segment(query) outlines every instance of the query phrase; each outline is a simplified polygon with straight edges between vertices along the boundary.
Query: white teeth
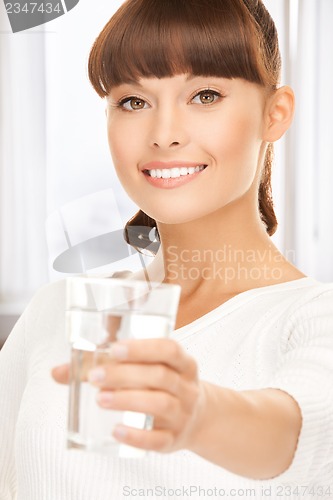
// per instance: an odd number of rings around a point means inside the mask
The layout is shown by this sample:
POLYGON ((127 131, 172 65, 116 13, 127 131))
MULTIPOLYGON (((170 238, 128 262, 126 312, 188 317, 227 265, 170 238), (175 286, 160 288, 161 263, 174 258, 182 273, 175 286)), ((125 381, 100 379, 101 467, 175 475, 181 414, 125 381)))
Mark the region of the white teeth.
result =
POLYGON ((176 178, 181 176, 190 175, 197 172, 201 171, 206 167, 203 165, 199 165, 195 167, 177 167, 169 169, 155 169, 149 170, 147 171, 151 177, 156 178, 176 178))
POLYGON ((166 179, 171 177, 171 174, 170 169, 162 169, 162 178, 166 179))
POLYGON ((171 178, 175 178, 179 176, 179 173, 180 169, 178 168, 173 168, 171 169, 170 170, 170 176, 171 178))

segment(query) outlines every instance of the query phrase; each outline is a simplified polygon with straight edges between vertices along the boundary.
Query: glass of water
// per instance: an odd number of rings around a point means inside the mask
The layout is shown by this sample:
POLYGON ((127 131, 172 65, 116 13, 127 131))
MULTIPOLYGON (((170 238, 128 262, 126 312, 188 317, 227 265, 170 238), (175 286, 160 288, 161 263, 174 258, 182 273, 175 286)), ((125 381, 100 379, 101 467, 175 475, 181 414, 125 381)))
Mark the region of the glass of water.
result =
POLYGON ((153 425, 153 417, 142 413, 127 411, 106 410, 99 407, 96 401, 98 389, 87 382, 87 373, 92 369, 112 361, 108 354, 113 343, 118 340, 168 337, 174 328, 180 295, 180 286, 168 284, 113 278, 91 278, 76 277, 67 279, 66 331, 71 344, 71 367, 68 424, 68 447, 101 452, 117 456, 134 457, 146 456, 146 451, 120 443, 112 436, 113 427, 119 423, 142 429, 151 429, 153 425))

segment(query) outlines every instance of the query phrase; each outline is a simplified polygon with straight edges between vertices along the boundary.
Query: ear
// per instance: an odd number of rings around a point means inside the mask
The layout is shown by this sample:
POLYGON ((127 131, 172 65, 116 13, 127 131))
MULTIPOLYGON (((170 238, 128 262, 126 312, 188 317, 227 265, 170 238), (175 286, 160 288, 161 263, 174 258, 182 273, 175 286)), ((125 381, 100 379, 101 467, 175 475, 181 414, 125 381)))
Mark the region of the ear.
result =
POLYGON ((268 142, 274 142, 281 138, 291 125, 294 114, 295 102, 294 91, 288 86, 283 86, 276 90, 273 95, 269 98, 266 109, 266 124, 264 134, 264 140, 268 142))

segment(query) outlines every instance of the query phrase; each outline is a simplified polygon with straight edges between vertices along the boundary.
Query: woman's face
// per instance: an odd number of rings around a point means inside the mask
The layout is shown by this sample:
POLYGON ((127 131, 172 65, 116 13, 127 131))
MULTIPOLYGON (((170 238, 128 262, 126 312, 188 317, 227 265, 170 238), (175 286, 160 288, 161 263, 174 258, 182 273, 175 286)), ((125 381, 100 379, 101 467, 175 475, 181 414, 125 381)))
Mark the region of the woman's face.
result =
POLYGON ((118 177, 130 197, 144 212, 157 221, 171 224, 187 222, 209 214, 244 196, 249 190, 255 179, 261 147, 263 142, 265 100, 263 91, 256 85, 240 79, 227 79, 216 77, 192 77, 184 74, 165 78, 143 78, 136 84, 123 84, 112 89, 107 101, 107 119, 110 150, 118 177))

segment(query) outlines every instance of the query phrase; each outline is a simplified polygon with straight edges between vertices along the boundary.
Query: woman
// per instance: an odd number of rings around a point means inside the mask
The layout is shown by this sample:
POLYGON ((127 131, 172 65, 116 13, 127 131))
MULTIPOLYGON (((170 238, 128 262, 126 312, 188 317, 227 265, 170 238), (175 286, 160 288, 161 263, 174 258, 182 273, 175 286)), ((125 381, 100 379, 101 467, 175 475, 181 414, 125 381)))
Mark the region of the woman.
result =
MULTIPOLYGON (((103 499, 129 497, 217 496, 291 498, 333 497, 333 362, 333 287, 308 277, 286 260, 269 239, 277 227, 271 196, 272 144, 285 134, 293 118, 294 96, 289 86, 279 86, 280 56, 274 23, 260 0, 128 0, 114 15, 95 42, 90 55, 89 72, 94 89, 106 100, 109 144, 117 174, 131 199, 141 208, 138 214, 127 224, 125 233, 129 243, 136 225, 146 229, 135 243, 136 247, 154 230, 161 244, 154 261, 147 271, 150 280, 181 284, 182 291, 175 331, 171 339, 120 342, 114 347, 112 364, 89 374, 89 382, 100 388, 98 402, 103 408, 142 411, 154 415, 154 430, 146 431, 120 426, 114 432, 118 440, 153 452, 147 458, 135 461, 64 450, 68 365, 62 365, 68 350, 64 336, 64 283, 56 283, 38 293, 14 329, 1 355, 1 394, 5 409, 2 417, 0 498, 4 498, 33 499, 103 499)), ((145 279, 139 271, 127 279, 145 279)))

